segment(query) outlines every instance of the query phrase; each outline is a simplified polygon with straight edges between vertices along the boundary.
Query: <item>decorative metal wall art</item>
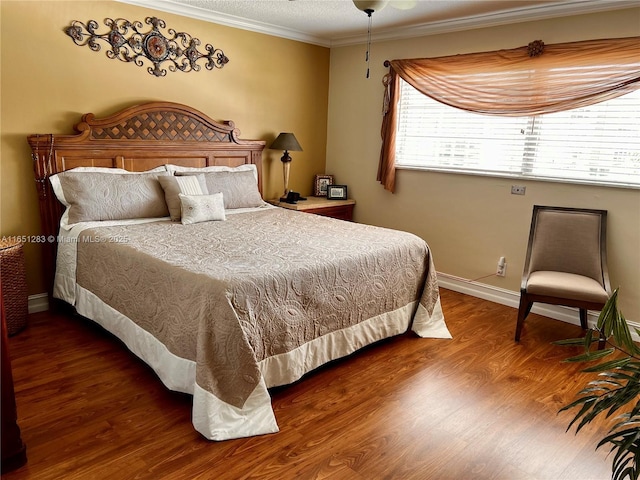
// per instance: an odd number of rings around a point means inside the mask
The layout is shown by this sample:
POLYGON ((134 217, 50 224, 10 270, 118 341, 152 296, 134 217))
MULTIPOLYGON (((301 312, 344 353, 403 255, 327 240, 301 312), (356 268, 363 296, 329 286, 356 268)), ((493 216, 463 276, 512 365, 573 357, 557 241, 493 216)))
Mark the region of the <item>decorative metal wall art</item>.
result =
POLYGON ((177 32, 173 29, 168 29, 168 36, 161 34, 160 29, 166 29, 166 25, 164 21, 155 17, 146 17, 145 23, 152 26, 151 30, 145 33, 140 31, 143 27, 143 23, 139 21, 131 22, 121 18, 113 20, 107 17, 104 22, 111 30, 100 34, 95 31, 100 27, 95 20, 91 20, 86 24, 76 20, 69 26, 65 28, 65 33, 71 37, 76 44, 81 46, 88 45, 91 50, 98 51, 102 48, 97 40, 105 41, 110 45, 110 49, 106 53, 107 57, 125 62, 133 62, 139 66, 144 66, 143 58, 149 59, 153 63, 153 67, 148 67, 146 71, 158 77, 165 76, 168 71, 161 65, 169 61, 168 70, 173 71, 179 70, 184 72, 199 71, 202 67, 196 63, 201 59, 206 59, 205 68, 212 70, 216 68, 222 68, 229 60, 222 50, 214 48, 210 43, 205 46, 207 53, 200 53, 197 48, 201 41, 184 32, 177 32))
POLYGON ((528 47, 528 53, 529 57, 536 57, 541 55, 544 51, 545 43, 541 40, 536 40, 534 41, 529 43, 527 49, 528 47))

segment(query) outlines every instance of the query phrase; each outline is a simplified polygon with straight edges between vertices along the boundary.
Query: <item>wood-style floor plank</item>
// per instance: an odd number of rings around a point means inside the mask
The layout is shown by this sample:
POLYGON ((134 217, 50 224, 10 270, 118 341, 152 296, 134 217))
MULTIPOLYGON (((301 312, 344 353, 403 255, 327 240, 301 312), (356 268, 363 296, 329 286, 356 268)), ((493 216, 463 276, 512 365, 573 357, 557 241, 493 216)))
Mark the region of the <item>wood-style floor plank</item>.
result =
POLYGON ((580 335, 579 327, 531 314, 519 344, 514 343, 515 309, 441 289, 443 310, 454 340, 421 339, 409 334, 386 340, 315 371, 296 384, 272 390, 273 406, 281 430, 278 434, 221 442, 209 442, 194 431, 191 422, 191 396, 167 391, 153 372, 113 337, 89 321, 72 315, 45 313, 31 315, 29 328, 9 340, 20 428, 27 447, 28 465, 1 476, 5 480, 47 479, 325 479, 329 480, 416 479, 593 480, 610 478, 610 461, 604 449, 594 450, 598 440, 606 434, 609 423, 595 422, 577 435, 564 431, 573 415, 558 412, 592 376, 579 372, 583 366, 560 362, 578 350, 553 346, 551 341, 580 335))

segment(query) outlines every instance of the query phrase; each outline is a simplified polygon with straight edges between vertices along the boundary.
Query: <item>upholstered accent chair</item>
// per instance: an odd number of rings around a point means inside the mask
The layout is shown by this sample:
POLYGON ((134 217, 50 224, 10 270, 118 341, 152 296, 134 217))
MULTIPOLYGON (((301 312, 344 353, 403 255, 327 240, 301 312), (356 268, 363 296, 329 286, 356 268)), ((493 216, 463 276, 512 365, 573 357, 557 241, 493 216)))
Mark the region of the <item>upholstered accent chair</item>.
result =
POLYGON ((587 310, 601 310, 611 293, 606 258, 606 227, 607 211, 574 208, 542 206, 534 205, 529 238, 521 286, 521 292, 515 336, 515 341, 519 341, 525 320, 535 302, 574 307, 579 309, 580 322, 583 329, 587 328, 587 310))

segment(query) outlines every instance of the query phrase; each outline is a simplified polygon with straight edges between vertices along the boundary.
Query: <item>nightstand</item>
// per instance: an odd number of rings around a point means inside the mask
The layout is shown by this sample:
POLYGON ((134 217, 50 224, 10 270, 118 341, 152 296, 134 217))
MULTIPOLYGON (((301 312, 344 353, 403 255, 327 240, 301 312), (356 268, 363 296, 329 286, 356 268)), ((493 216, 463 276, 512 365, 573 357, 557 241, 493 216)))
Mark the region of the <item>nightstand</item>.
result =
POLYGON ((355 200, 350 199, 344 200, 329 200, 324 197, 317 197, 309 196, 306 200, 293 204, 282 202, 278 199, 267 200, 268 203, 285 208, 334 218, 344 220, 352 221, 355 200))

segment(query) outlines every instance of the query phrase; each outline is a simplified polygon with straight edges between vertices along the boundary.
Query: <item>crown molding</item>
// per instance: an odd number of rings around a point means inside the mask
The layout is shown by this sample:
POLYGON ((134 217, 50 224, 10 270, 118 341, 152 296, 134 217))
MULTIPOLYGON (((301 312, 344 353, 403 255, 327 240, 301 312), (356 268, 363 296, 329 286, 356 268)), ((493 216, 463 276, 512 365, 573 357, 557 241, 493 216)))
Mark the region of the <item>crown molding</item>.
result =
POLYGON ((169 0, 115 0, 119 2, 164 12, 179 15, 212 23, 254 32, 326 47, 331 47, 331 42, 329 39, 317 37, 303 32, 279 26, 213 11, 187 5, 175 3, 169 0))
MULTIPOLYGON (((530 21, 638 7, 638 0, 569 0, 561 2, 521 8, 508 11, 429 23, 398 29, 380 30, 376 32, 374 23, 373 41, 388 41, 502 25, 526 21, 530 21)), ((318 37, 299 31, 231 15, 211 11, 187 5, 175 3, 170 0, 115 0, 120 2, 161 11, 231 27, 326 47, 336 47, 361 44, 366 43, 366 35, 361 34, 330 39, 318 37)))
MULTIPOLYGON (((506 12, 502 12, 428 23, 392 30, 381 30, 372 34, 372 41, 388 41, 481 28, 545 19, 638 7, 638 0, 570 0, 565 2, 546 5, 519 8, 506 12)), ((333 39, 331 43, 332 47, 362 44, 366 41, 366 36, 362 35, 348 36, 333 39)))

